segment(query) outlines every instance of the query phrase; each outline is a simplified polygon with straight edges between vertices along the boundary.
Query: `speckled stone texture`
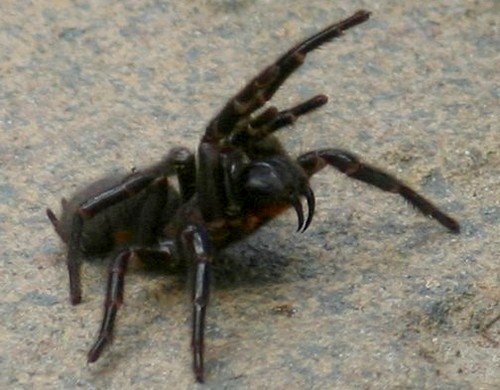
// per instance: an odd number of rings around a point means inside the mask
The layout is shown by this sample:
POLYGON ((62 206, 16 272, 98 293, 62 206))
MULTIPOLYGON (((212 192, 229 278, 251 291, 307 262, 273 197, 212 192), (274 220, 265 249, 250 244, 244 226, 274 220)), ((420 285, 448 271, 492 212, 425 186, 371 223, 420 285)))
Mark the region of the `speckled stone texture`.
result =
POLYGON ((126 282, 126 302, 119 315, 115 342, 96 364, 86 365, 86 354, 99 328, 106 269, 104 260, 85 264, 83 276, 84 301, 74 308, 69 304, 64 250, 45 215, 45 207, 57 208, 61 197, 70 195, 75 189, 119 168, 127 170, 159 159, 172 145, 195 147, 207 122, 239 87, 293 43, 362 7, 374 12, 371 20, 313 54, 272 101, 283 108, 321 92, 330 96, 329 104, 280 134, 293 154, 328 145, 348 149, 406 181, 460 220, 463 233, 453 236, 438 224, 417 214, 400 199, 326 170, 312 180, 318 203, 314 222, 305 234, 295 233, 296 217, 291 211, 221 257, 209 309, 206 362, 206 389, 407 389, 495 389, 500 385, 500 304, 499 278, 500 160, 498 49, 499 4, 492 1, 449 0, 445 2, 308 0, 291 2, 234 0, 202 1, 7 0, 0 3, 0 333, 0 387, 7 389, 129 389, 197 389, 191 370, 190 339, 190 306, 184 277, 132 270, 126 282))

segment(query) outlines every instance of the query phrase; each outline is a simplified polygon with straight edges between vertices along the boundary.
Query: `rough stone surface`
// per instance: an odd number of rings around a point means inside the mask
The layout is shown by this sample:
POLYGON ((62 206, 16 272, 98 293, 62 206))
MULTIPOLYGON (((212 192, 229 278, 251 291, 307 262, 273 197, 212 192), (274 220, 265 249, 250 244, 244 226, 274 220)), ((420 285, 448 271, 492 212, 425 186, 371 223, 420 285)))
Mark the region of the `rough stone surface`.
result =
POLYGON ((349 149, 405 180, 460 220, 463 232, 457 236, 447 233, 440 225, 417 214, 400 199, 325 170, 313 180, 318 205, 314 223, 304 235, 295 233, 295 215, 287 214, 221 257, 208 317, 205 389, 393 388, 488 389, 499 388, 500 297, 499 284, 500 156, 498 60, 498 3, 491 1, 452 0, 444 2, 311 0, 306 2, 236 1, 28 1, 2 1, 0 8, 0 348, 0 387, 8 389, 33 388, 73 389, 134 388, 169 389, 202 388, 193 381, 189 343, 190 306, 184 280, 177 276, 132 271, 127 279, 126 302, 119 315, 115 342, 96 364, 86 365, 85 356, 99 326, 106 269, 104 260, 85 264, 83 277, 84 303, 75 307, 69 306, 63 248, 44 214, 45 207, 57 207, 61 197, 115 169, 129 169, 159 159, 172 145, 195 147, 206 122, 247 79, 299 39, 363 7, 374 12, 371 20, 313 54, 273 100, 282 108, 321 92, 331 96, 327 106, 280 133, 282 138, 295 154, 327 145, 349 149))

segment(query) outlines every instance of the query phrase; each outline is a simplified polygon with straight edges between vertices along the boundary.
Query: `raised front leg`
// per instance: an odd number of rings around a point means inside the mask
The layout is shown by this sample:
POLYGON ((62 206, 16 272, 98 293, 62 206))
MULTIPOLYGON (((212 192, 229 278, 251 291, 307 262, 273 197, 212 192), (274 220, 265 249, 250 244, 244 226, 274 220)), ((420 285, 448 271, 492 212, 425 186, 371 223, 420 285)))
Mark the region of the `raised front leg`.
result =
POLYGON ((208 304, 209 298, 210 272, 213 259, 213 252, 206 229, 201 226, 190 225, 181 233, 181 242, 183 255, 191 261, 195 267, 194 272, 192 300, 193 300, 192 334, 193 368, 197 382, 204 382, 204 337, 206 310, 208 304))
POLYGON ((233 97, 209 124, 203 139, 204 141, 215 142, 230 134, 239 121, 249 116, 256 110, 263 106, 274 94, 285 81, 304 61, 307 54, 327 42, 342 35, 343 31, 353 27, 369 19, 370 12, 361 10, 344 20, 329 26, 318 33, 294 46, 274 63, 266 68, 246 85, 242 90, 233 97))
POLYGON ((230 138, 230 143, 234 145, 242 147, 246 150, 250 148, 254 143, 267 137, 267 136, 284 127, 292 124, 301 116, 309 113, 313 111, 327 103, 328 99, 325 95, 317 95, 312 98, 291 108, 279 111, 276 107, 271 107, 255 118, 250 121, 249 125, 235 131, 230 138))
POLYGON ((399 194, 425 215, 431 216, 448 229, 455 233, 459 233, 460 229, 458 222, 440 210, 433 204, 415 191, 396 178, 379 169, 363 163, 354 155, 344 150, 336 149, 322 149, 324 150, 313 151, 302 155, 298 158, 298 162, 310 177, 327 165, 331 166, 350 177, 375 186, 385 191, 399 194))

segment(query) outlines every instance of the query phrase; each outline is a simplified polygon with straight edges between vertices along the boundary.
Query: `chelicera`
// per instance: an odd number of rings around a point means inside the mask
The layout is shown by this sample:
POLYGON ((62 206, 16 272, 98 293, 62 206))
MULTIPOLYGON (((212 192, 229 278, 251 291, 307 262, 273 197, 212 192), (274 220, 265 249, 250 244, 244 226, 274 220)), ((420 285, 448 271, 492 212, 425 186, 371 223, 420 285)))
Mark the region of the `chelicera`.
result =
POLYGON ((105 178, 78 192, 68 201, 62 200, 62 214, 59 219, 49 208, 47 214, 57 233, 68 246, 67 260, 71 304, 81 303, 80 271, 81 259, 87 255, 113 253, 114 257, 110 264, 102 324, 96 341, 88 353, 88 362, 95 362, 112 339, 116 315, 123 301, 124 281, 130 259, 135 258, 172 264, 187 263, 194 267, 192 330, 193 367, 197 382, 204 380, 204 334, 206 311, 209 298, 210 273, 219 252, 230 244, 249 236, 269 221, 291 207, 298 214, 298 231, 305 231, 312 221, 315 207, 315 197, 308 180, 325 166, 330 166, 350 177, 372 185, 384 191, 398 194, 425 215, 432 217, 452 232, 459 233, 459 224, 423 197, 394 177, 377 168, 364 163, 348 151, 332 148, 311 151, 294 159, 284 149, 274 134, 278 130, 293 123, 296 119, 324 105, 328 97, 319 95, 288 109, 280 110, 272 106, 258 112, 286 80, 304 61, 307 54, 327 42, 342 35, 343 31, 366 21, 370 12, 358 11, 350 17, 328 27, 294 46, 261 72, 233 97, 209 123, 198 147, 197 155, 184 148, 173 148, 160 163, 119 177, 105 178), (177 176, 179 191, 169 184, 170 176, 177 176), (308 209, 306 214, 301 201, 304 197, 308 209))

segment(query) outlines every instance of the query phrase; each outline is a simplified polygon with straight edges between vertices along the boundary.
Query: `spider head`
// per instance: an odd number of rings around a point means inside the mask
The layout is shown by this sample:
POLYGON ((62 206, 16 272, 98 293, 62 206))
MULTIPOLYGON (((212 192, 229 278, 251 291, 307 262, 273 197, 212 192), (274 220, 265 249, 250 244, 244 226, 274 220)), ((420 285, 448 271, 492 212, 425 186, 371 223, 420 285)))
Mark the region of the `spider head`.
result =
POLYGON ((251 162, 244 170, 240 177, 239 190, 241 194, 241 198, 245 209, 258 213, 263 210, 275 210, 278 212, 290 206, 294 208, 297 214, 298 220, 298 231, 305 231, 311 222, 314 213, 315 201, 314 195, 308 184, 308 180, 306 175, 300 167, 284 156, 274 156, 267 158, 251 162), (305 220, 302 204, 300 199, 302 196, 306 198, 308 207, 308 215, 305 220))

